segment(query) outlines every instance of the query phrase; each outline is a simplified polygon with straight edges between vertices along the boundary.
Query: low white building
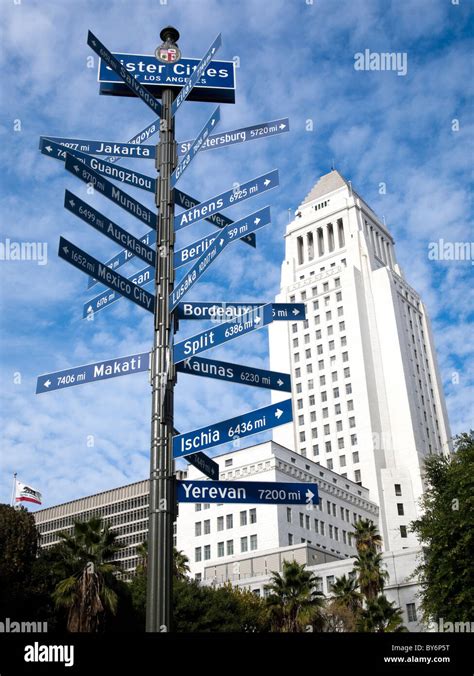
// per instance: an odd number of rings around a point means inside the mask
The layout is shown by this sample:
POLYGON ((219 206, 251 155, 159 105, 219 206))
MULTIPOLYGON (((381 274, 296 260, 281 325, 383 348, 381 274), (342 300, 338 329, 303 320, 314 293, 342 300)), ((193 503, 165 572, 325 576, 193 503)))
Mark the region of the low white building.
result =
MULTIPOLYGON (((316 561, 321 562, 347 558, 356 554, 352 539, 353 524, 360 518, 367 518, 378 524, 378 507, 369 500, 367 489, 270 440, 258 445, 230 452, 214 457, 220 468, 220 480, 239 480, 265 482, 317 482, 320 501, 318 505, 264 505, 183 503, 179 505, 179 515, 177 523, 177 547, 189 557, 192 576, 203 580, 205 569, 224 560, 228 562, 239 557, 266 550, 306 543, 312 545, 318 553, 316 561)), ((186 473, 189 480, 203 479, 202 474, 191 465, 186 473)))

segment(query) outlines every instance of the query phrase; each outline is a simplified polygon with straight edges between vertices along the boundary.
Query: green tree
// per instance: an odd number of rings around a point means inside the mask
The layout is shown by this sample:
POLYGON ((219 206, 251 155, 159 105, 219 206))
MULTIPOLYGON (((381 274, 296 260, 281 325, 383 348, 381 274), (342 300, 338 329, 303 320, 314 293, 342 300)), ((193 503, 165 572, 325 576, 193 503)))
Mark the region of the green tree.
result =
POLYGON ((431 455, 426 459, 424 465, 426 490, 421 501, 423 515, 411 524, 411 528, 417 535, 423 545, 423 557, 415 573, 421 581, 421 603, 425 621, 444 619, 451 622, 471 622, 474 616, 474 571, 472 562, 474 548, 474 433, 471 429, 470 434, 464 433, 455 438, 455 451, 451 456, 431 455))
POLYGON ((359 632, 376 632, 380 633, 397 632, 406 632, 408 631, 403 624, 402 612, 399 608, 395 607, 394 602, 389 602, 385 596, 382 594, 367 602, 367 606, 363 609, 359 615, 356 627, 359 632))
POLYGON ((264 586, 270 593, 266 600, 270 613, 272 628, 277 631, 290 632, 303 631, 305 626, 309 625, 316 626, 322 621, 322 609, 324 605, 324 598, 322 593, 317 590, 317 577, 311 572, 306 570, 304 564, 300 564, 295 561, 284 561, 282 574, 272 571, 271 582, 264 586))
POLYGON ((23 507, 15 508, 5 504, 0 504, 0 617, 8 617, 21 618, 26 611, 27 616, 30 610, 29 605, 30 583, 31 575, 38 549, 38 534, 34 520, 33 515, 23 507))
POLYGON ((67 576, 58 583, 53 593, 53 597, 57 606, 67 608, 67 629, 72 632, 95 632, 103 628, 107 614, 115 615, 118 607, 118 583, 114 575, 121 569, 110 560, 121 547, 116 541, 116 534, 110 530, 108 525, 104 526, 101 518, 93 517, 87 522, 75 522, 73 535, 60 532, 61 544, 60 552, 61 563, 68 572, 67 576))
POLYGON ((382 554, 371 550, 367 550, 360 554, 355 558, 354 569, 357 573, 358 585, 362 594, 367 602, 376 598, 384 589, 385 583, 388 578, 388 573, 382 567, 382 554))
POLYGON ((333 631, 340 631, 351 632, 355 631, 358 618, 362 610, 362 595, 358 590, 358 584, 355 576, 349 576, 343 575, 335 581, 332 587, 326 615, 327 623, 331 625, 333 631))

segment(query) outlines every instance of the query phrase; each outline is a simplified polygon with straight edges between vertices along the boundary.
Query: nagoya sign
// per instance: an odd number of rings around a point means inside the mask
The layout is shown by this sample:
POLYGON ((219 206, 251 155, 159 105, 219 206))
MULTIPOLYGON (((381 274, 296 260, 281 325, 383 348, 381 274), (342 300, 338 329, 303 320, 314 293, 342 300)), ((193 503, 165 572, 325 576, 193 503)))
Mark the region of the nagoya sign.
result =
POLYGON ((90 30, 88 34, 87 44, 97 53, 100 58, 104 60, 111 69, 116 72, 120 78, 131 91, 134 95, 139 96, 159 117, 161 114, 161 105, 152 94, 135 79, 128 71, 96 37, 90 30))
POLYGON ((238 186, 219 195, 203 202, 174 217, 175 231, 206 218, 220 210, 225 209, 233 205, 272 189, 279 185, 279 174, 277 169, 270 172, 238 186))
POLYGON ((154 313, 154 296, 148 292, 119 274, 115 272, 64 238, 60 236, 58 255, 69 263, 87 274, 94 276, 97 280, 126 297, 150 312, 154 313))
POLYGON ((101 361, 39 376, 37 380, 36 394, 42 393, 97 381, 149 370, 149 353, 147 352, 109 360, 101 361))
MULTIPOLYGON (((198 58, 181 58, 179 62, 171 64, 159 63, 154 55, 119 53, 113 52, 113 55, 140 84, 157 97, 160 97, 164 88, 181 89, 185 84, 200 62, 198 58)), ((221 103, 235 103, 235 63, 231 61, 212 60, 206 68, 203 74, 188 95, 187 100, 202 101, 221 103)), ((100 84, 100 93, 108 95, 134 96, 128 87, 122 83, 121 79, 101 58, 99 65, 98 80, 100 84)))
POLYGON ((67 153, 67 158, 65 164, 65 169, 74 175, 84 182, 93 185, 96 190, 146 224, 151 228, 156 228, 157 217, 156 214, 122 190, 90 168, 82 164, 80 160, 67 153))
POLYGON ((176 371, 188 374, 213 378, 230 382, 254 386, 269 389, 291 392, 291 384, 290 375, 283 373, 254 368, 237 364, 207 359, 200 357, 192 357, 181 362, 176 365, 176 371))
POLYGON ((254 482, 231 481, 215 482, 203 481, 177 481, 177 492, 178 502, 199 503, 229 503, 252 504, 272 504, 317 505, 319 501, 317 484, 313 483, 254 482))
MULTIPOLYGON (((200 150, 203 151, 235 144, 279 134, 289 131, 289 118, 283 118, 283 119, 267 122, 222 133, 209 136, 205 142, 201 145, 200 150)), ((178 155, 182 156, 186 154, 194 141, 186 141, 182 142, 178 142, 178 155)))
POLYGON ((291 422, 293 418, 292 413, 292 402, 291 398, 263 408, 187 433, 178 435, 173 438, 173 457, 180 457, 192 454, 199 451, 226 443, 236 438, 241 438, 261 432, 291 422))

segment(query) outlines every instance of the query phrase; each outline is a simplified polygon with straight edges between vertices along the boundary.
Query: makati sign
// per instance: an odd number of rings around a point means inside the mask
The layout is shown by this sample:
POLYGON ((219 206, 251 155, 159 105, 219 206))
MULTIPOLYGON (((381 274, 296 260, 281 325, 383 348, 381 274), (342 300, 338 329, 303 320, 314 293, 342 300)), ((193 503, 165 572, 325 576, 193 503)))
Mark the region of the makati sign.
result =
MULTIPOLYGON (((133 54, 125 53, 112 53, 116 58, 134 78, 155 96, 161 96, 162 90, 169 87, 178 89, 182 88, 200 63, 200 59, 190 58, 181 58, 178 63, 159 63, 154 55, 133 54)), ((204 73, 187 96, 187 100, 202 101, 221 103, 235 103, 235 63, 231 61, 212 60, 207 66, 204 73)), ((101 58, 99 62, 98 79, 100 86, 100 93, 107 95, 134 96, 116 73, 101 58)))

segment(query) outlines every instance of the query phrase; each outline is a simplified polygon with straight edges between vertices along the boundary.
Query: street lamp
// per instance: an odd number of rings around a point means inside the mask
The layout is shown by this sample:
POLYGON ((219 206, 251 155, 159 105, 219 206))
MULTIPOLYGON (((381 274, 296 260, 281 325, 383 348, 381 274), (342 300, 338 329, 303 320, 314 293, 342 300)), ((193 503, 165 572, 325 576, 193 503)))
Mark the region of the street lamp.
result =
POLYGON ((180 36, 179 32, 174 27, 168 26, 160 31, 160 38, 164 41, 155 51, 155 56, 160 62, 167 63, 174 63, 180 60, 181 56, 181 53, 176 43, 180 36))

